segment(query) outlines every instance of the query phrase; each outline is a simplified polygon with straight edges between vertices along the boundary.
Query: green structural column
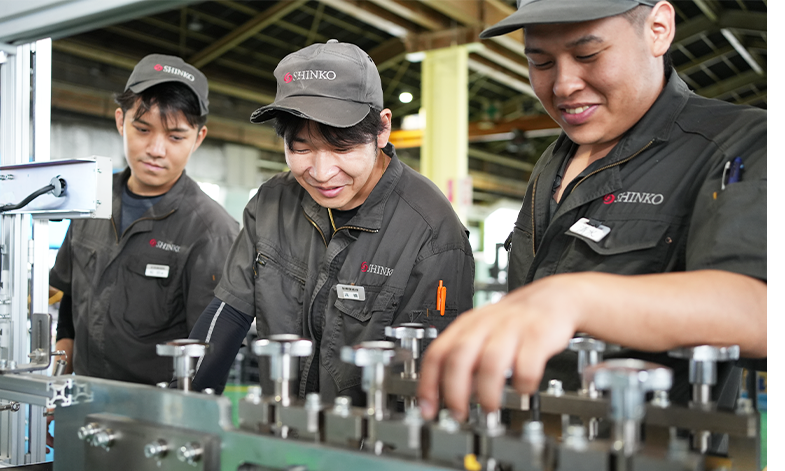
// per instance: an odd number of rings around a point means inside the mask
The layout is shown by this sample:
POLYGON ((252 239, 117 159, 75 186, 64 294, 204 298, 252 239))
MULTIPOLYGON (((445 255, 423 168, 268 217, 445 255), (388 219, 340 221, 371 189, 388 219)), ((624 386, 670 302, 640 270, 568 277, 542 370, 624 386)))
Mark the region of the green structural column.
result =
POLYGON ((468 176, 468 50, 465 45, 427 51, 422 64, 422 101, 425 118, 425 127, 422 140, 420 170, 422 174, 434 182, 444 192, 461 219, 465 224, 468 207, 471 203, 471 182, 468 176))

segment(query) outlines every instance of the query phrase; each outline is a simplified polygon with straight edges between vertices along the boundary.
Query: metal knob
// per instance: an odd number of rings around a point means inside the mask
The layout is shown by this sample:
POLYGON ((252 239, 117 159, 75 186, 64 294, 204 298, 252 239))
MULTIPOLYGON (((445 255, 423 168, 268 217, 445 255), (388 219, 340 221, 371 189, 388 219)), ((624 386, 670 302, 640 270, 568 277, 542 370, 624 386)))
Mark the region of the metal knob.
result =
MULTIPOLYGON (((726 347, 719 347, 707 345, 679 348, 668 352, 669 356, 689 360, 689 381, 692 385, 692 407, 709 408, 712 404, 711 394, 712 388, 717 383, 717 362, 737 360, 740 355, 740 350, 738 345, 726 347)), ((711 432, 704 430, 693 431, 693 445, 698 451, 705 453, 709 449, 711 438, 711 432)))
POLYGON ((740 355, 740 350, 738 345, 726 347, 719 347, 704 345, 702 346, 690 347, 674 349, 668 352, 669 356, 676 358, 689 359, 689 380, 693 387, 693 401, 698 404, 707 404, 711 403, 711 387, 717 383, 717 372, 716 363, 722 361, 728 361, 737 360, 740 355))
POLYGON ((669 390, 672 384, 672 371, 668 368, 658 364, 631 359, 615 359, 588 366, 584 372, 584 378, 588 381, 594 381, 598 390, 610 390, 610 407, 609 416, 614 424, 614 447, 626 456, 631 456, 636 450, 640 441, 640 425, 645 414, 645 396, 647 391, 664 390, 669 390))
POLYGON ((175 376, 177 380, 178 389, 186 391, 191 391, 192 379, 195 372, 195 366, 196 358, 203 356, 209 345, 201 341, 189 339, 178 339, 162 344, 157 344, 156 351, 159 356, 168 356, 173 357, 175 376))
POLYGON ((398 326, 385 326, 385 336, 399 340, 401 349, 411 352, 411 359, 404 362, 404 369, 403 378, 416 379, 418 376, 416 361, 420 358, 422 351, 422 340, 436 338, 438 333, 436 328, 418 323, 405 323, 398 326))
POLYGON ((170 448, 168 444, 165 440, 161 439, 157 439, 145 445, 144 449, 144 453, 147 458, 161 459, 165 457, 170 448))
POLYGON ((382 341, 367 341, 355 346, 343 346, 341 352, 341 359, 345 362, 354 364, 362 368, 363 373, 362 382, 362 388, 367 394, 368 415, 382 421, 386 413, 386 394, 384 384, 386 372, 385 368, 394 362, 409 359, 410 353, 396 349, 394 342, 382 341))
POLYGON ((585 336, 572 338, 567 346, 569 350, 577 352, 578 356, 578 360, 577 364, 578 372, 582 379, 582 388, 581 393, 590 397, 596 397, 596 390, 593 383, 585 381, 583 376, 586 366, 595 365, 603 360, 603 354, 606 350, 607 345, 604 341, 585 336))
POLYGON ((271 335, 268 339, 261 339, 253 342, 252 349, 257 356, 270 356, 270 379, 274 381, 276 386, 275 400, 285 406, 291 405, 290 381, 297 377, 298 364, 292 358, 311 356, 313 345, 311 341, 292 334, 271 335))
POLYGON ((192 465, 196 463, 201 459, 203 452, 202 446, 197 442, 189 442, 177 449, 177 457, 179 461, 192 465))

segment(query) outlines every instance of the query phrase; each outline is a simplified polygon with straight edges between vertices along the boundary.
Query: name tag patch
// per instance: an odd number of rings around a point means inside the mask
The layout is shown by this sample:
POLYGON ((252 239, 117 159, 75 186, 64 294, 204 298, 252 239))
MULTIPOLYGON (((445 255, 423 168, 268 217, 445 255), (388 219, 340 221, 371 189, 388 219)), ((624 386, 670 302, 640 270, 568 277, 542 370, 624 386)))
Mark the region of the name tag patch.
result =
POLYGON ((611 230, 609 227, 602 225, 599 221, 582 218, 570 227, 569 231, 587 238, 595 242, 598 242, 608 235, 611 230))
POLYGON ((145 276, 159 278, 168 278, 169 272, 169 266, 152 264, 146 264, 145 276))
POLYGON ((365 301, 365 294, 363 286, 358 286, 341 284, 337 284, 336 287, 337 289, 338 299, 345 299, 361 301, 365 301))

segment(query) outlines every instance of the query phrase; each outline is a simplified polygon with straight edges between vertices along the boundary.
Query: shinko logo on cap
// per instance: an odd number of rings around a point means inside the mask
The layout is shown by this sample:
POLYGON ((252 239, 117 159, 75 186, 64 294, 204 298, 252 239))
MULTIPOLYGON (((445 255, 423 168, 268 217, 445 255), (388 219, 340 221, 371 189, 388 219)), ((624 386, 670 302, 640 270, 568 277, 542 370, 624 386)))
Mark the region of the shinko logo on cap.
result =
POLYGON ((160 64, 156 64, 153 68, 157 71, 161 72, 161 71, 175 75, 181 76, 190 81, 193 82, 195 81, 195 76, 185 71, 178 68, 172 67, 167 65, 163 66, 160 64))
POLYGON ((311 70, 305 70, 303 71, 299 71, 292 73, 286 73, 283 79, 285 83, 289 83, 293 81, 306 80, 335 80, 337 76, 335 71, 311 70))

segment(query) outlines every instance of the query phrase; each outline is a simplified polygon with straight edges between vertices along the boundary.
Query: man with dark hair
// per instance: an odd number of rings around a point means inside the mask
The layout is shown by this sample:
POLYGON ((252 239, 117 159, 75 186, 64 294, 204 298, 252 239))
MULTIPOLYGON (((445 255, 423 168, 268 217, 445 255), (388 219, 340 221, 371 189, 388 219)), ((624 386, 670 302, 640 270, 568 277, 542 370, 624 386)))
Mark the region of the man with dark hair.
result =
MULTIPOLYGON (((419 394, 424 417, 435 416, 440 394, 448 408, 465 417, 472 383, 476 381, 478 402, 488 411, 498 409, 506 372, 512 370, 513 385, 523 394, 542 388, 541 380, 559 379, 573 391, 579 387, 575 356, 563 351, 577 332, 625 347, 614 356, 635 357, 664 364, 675 370, 671 399, 682 404, 689 400, 688 361, 670 358, 666 351, 677 347, 703 345, 739 345, 742 357, 759 358, 767 356, 766 281, 766 113, 762 110, 699 97, 663 62, 675 34, 675 7, 663 0, 519 0, 517 11, 480 35, 485 38, 523 28, 532 88, 550 116, 562 127, 563 133, 543 154, 532 173, 522 207, 510 239, 509 294, 497 303, 464 314, 428 347, 422 367, 419 394)), ((740 369, 723 364, 713 399, 722 407, 734 404, 740 369)))
MULTIPOLYGON (((260 123, 274 118, 276 131, 284 140, 284 152, 291 172, 279 174, 263 184, 245 209, 243 229, 233 246, 214 299, 195 326, 190 338, 210 342, 210 348, 198 364, 192 387, 198 391, 208 387, 223 391, 230 366, 254 318, 260 339, 275 334, 294 334, 313 341, 313 355, 301 360, 297 383, 300 396, 318 390, 322 400, 331 402, 338 395, 349 395, 356 405, 364 403, 360 368, 341 361, 340 348, 371 340, 385 340, 384 327, 409 322, 427 323, 441 330, 460 313, 472 307, 474 262, 466 231, 444 196, 434 184, 399 161, 390 142, 391 111, 384 108, 380 76, 371 58, 357 46, 332 40, 312 45, 285 57, 274 71, 278 84, 275 102, 254 112, 250 121, 260 123), (440 283, 447 287, 446 302, 437 307, 437 293, 440 283)), ((265 362, 260 360, 260 380, 265 391, 274 391, 265 362)))
POLYGON ((173 370, 171 359, 156 355, 156 345, 171 340, 186 337, 211 298, 210 294, 220 279, 223 263, 239 228, 238 223, 185 174, 186 163, 205 138, 208 107, 208 82, 201 72, 178 57, 154 54, 146 56, 136 65, 123 92, 115 97, 119 107, 115 113, 117 129, 123 139, 127 168, 113 178, 113 208, 111 220, 73 220, 50 274, 50 285, 63 291, 57 331, 57 349, 67 352, 67 372, 132 382, 151 384, 172 380, 173 370))

